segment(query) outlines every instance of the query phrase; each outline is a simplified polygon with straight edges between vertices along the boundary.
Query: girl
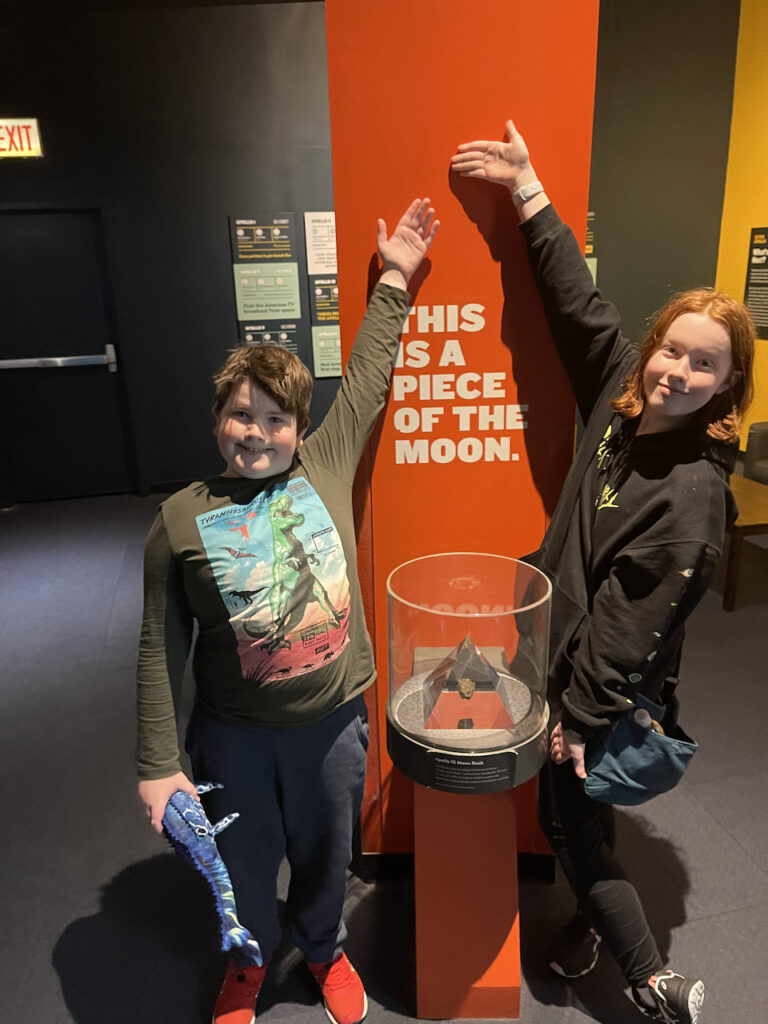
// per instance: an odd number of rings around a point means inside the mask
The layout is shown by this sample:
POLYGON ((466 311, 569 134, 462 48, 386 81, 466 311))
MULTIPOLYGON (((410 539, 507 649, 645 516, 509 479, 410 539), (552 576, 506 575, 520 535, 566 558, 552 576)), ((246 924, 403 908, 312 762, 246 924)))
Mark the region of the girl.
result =
POLYGON ((657 316, 639 353, 621 333, 618 310, 599 296, 572 232, 560 221, 532 167, 524 139, 509 120, 503 142, 483 140, 460 145, 451 165, 459 174, 505 185, 512 194, 553 339, 568 373, 586 429, 541 549, 530 559, 553 580, 549 691, 552 720, 550 755, 540 777, 540 820, 580 905, 576 916, 558 937, 551 966, 565 977, 580 977, 595 966, 599 942, 604 941, 624 972, 639 1008, 655 1019, 696 1024, 703 998, 704 983, 665 968, 636 893, 613 854, 612 808, 589 799, 583 791, 585 743, 598 739, 623 714, 637 692, 661 702, 674 690, 685 621, 711 582, 721 551, 725 528, 738 511, 727 482, 735 461, 740 423, 751 399, 755 328, 744 305, 710 289, 698 289, 673 297, 657 316))

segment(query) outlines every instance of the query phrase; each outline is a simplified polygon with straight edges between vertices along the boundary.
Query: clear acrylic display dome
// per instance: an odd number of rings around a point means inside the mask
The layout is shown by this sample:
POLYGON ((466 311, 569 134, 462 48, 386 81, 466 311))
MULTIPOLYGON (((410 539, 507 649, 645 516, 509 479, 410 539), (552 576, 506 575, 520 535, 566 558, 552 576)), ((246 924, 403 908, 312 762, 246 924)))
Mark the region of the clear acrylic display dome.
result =
POLYGON ((547 720, 546 686, 551 586, 547 577, 534 567, 513 558, 483 553, 455 552, 421 557, 400 565, 388 577, 389 683, 388 714, 388 746, 394 763, 418 783, 458 792, 489 791, 515 786, 535 774, 546 752, 545 731, 547 720))

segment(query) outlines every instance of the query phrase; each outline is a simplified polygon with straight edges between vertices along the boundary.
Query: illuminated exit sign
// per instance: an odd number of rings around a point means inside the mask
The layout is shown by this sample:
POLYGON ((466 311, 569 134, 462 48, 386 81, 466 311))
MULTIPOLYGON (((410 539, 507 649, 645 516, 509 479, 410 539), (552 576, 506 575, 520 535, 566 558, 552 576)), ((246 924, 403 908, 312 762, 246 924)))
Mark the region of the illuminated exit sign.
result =
POLYGON ((0 118, 0 158, 13 157, 43 157, 42 149, 37 118, 0 118))

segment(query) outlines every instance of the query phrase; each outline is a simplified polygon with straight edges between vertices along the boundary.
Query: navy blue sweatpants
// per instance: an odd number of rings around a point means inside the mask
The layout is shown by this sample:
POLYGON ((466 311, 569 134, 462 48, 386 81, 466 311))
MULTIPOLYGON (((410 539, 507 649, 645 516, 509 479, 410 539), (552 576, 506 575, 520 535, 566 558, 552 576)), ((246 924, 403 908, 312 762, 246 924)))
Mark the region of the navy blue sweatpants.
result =
POLYGON ((295 944, 310 962, 332 961, 347 935, 343 917, 347 867, 351 861, 353 828, 359 816, 364 784, 368 729, 364 698, 360 695, 319 722, 295 728, 278 728, 221 722, 195 709, 188 729, 186 746, 196 781, 217 781, 225 787, 203 796, 207 814, 213 822, 236 810, 241 816, 217 837, 217 845, 232 880, 239 920, 259 940, 265 964, 269 961, 282 935, 277 912, 277 874, 284 855, 292 868, 285 910, 295 944))

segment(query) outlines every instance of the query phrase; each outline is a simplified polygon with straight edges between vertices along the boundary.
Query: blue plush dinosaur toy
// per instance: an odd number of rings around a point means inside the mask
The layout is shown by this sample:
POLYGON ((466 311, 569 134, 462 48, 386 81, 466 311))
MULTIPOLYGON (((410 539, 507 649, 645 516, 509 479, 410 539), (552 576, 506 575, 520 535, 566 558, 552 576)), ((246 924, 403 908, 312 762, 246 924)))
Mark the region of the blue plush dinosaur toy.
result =
MULTIPOLYGON (((210 823, 200 803, 189 794, 179 789, 174 792, 168 801, 162 821, 165 833, 176 852, 188 863, 202 874, 213 893, 220 922, 222 952, 238 948, 240 961, 263 966, 263 961, 259 944, 249 931, 239 923, 231 879, 216 846, 215 837, 240 816, 237 812, 227 815, 214 825, 210 823)), ((217 783, 200 783, 195 787, 198 795, 223 787, 217 783)))

